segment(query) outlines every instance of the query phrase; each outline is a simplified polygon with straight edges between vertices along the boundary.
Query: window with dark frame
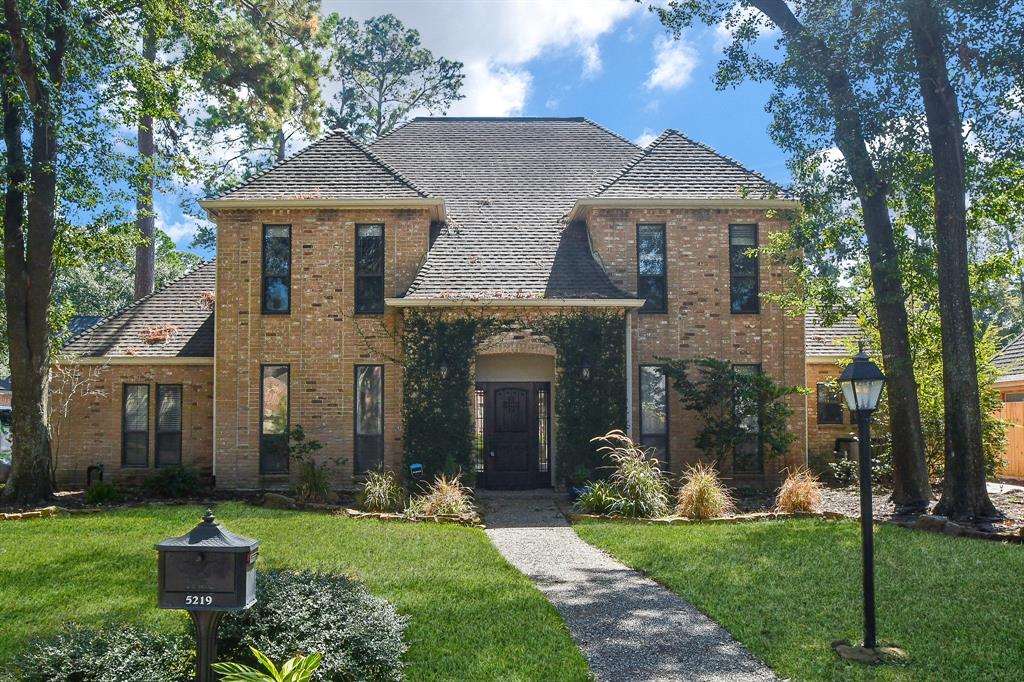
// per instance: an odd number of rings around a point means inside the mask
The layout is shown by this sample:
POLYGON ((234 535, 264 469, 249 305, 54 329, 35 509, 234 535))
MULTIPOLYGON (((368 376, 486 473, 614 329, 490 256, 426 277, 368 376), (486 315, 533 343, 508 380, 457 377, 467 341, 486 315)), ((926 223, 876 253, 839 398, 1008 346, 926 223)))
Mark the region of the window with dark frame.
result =
POLYGON ((549 411, 548 389, 545 385, 537 388, 536 394, 537 402, 538 428, 538 456, 537 471, 540 473, 548 473, 550 466, 549 411))
POLYGON ((834 384, 822 382, 816 384, 817 410, 817 424, 844 424, 844 404, 840 389, 834 384))
POLYGON ((355 409, 354 413, 355 449, 354 465, 356 474, 362 474, 383 467, 384 442, 383 421, 383 397, 384 367, 380 365, 355 365, 355 409))
POLYGON ((637 283, 638 297, 646 299, 644 305, 638 310, 642 313, 663 313, 667 311, 666 268, 666 233, 664 224, 637 224, 637 283))
MULTIPOLYGON (((738 398, 734 403, 734 409, 742 415, 741 423, 748 435, 747 439, 738 445, 735 449, 733 467, 734 473, 759 474, 763 472, 763 451, 761 439, 761 418, 757 406, 742 404, 738 398)), ((760 364, 734 364, 733 368, 736 373, 760 374, 761 370, 760 364)))
POLYGON ((729 225, 730 296, 730 308, 732 313, 759 313, 759 260, 757 255, 750 252, 758 247, 758 226, 755 224, 729 225))
POLYGON ((290 365, 261 365, 260 445, 260 474, 273 474, 286 473, 289 467, 288 446, 288 436, 290 428, 290 365))
POLYGON ((667 378, 660 365, 641 365, 639 378, 640 398, 640 445, 645 448, 653 448, 664 469, 669 466, 668 438, 668 391, 667 378))
POLYGON ((149 398, 150 386, 146 384, 124 384, 123 389, 123 423, 122 446, 122 466, 129 467, 149 467, 149 398))
POLYGON ((182 452, 182 385, 157 384, 156 447, 156 453, 155 462, 156 466, 173 466, 181 464, 182 452))
POLYGON ((475 426, 474 470, 478 473, 484 473, 485 421, 486 391, 482 388, 475 388, 474 418, 475 426))
POLYGON ((262 263, 262 313, 267 314, 290 314, 291 284, 291 225, 263 225, 262 263))
POLYGON ((382 313, 384 309, 384 224, 379 224, 356 225, 355 313, 382 313))

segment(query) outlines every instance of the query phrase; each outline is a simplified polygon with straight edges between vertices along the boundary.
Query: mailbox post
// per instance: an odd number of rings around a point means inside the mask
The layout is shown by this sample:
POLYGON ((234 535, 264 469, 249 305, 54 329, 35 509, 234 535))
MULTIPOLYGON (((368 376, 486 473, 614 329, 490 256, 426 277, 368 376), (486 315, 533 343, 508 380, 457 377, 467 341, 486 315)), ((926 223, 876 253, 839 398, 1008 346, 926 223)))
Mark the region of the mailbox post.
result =
POLYGON ((185 535, 168 539, 156 545, 159 555, 159 608, 188 610, 194 623, 197 648, 197 682, 213 682, 211 666, 216 656, 217 627, 224 612, 248 609, 255 603, 254 565, 258 555, 259 541, 231 533, 216 523, 212 510, 208 509, 201 523, 185 535))

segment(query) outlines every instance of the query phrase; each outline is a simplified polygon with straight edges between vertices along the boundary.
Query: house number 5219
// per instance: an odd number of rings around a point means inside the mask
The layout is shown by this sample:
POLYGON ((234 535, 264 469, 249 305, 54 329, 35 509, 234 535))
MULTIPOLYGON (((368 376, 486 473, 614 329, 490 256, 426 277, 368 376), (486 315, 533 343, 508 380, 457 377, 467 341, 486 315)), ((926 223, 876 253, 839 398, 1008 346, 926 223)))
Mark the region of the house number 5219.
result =
POLYGON ((207 606, 212 605, 213 599, 211 595, 185 595, 185 602, 186 606, 207 606))

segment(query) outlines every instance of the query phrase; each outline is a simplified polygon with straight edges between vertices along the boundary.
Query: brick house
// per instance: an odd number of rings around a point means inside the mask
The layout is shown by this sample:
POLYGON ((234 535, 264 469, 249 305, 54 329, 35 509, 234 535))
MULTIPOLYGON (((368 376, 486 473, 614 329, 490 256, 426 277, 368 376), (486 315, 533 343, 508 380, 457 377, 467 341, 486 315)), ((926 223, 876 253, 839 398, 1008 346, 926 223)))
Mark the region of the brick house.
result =
POLYGON ((809 464, 813 470, 822 471, 827 461, 831 461, 837 439, 856 437, 856 422, 852 412, 848 409, 837 383, 842 368, 839 362, 843 359, 851 357, 851 351, 862 336, 854 317, 847 317, 830 326, 825 326, 817 314, 812 311, 805 316, 806 384, 811 390, 807 402, 807 420, 808 428, 807 447, 809 464))
MULTIPOLYGON (((656 367, 661 357, 717 357, 770 375, 786 385, 806 385, 805 324, 760 295, 782 289, 787 271, 751 255, 749 249, 787 227, 784 210, 798 207, 783 191, 751 171, 670 129, 644 149, 584 118, 506 119, 417 118, 366 147, 342 132, 333 133, 236 188, 202 204, 217 225, 217 258, 72 339, 61 362, 95 374, 96 391, 69 399, 68 428, 60 429, 57 474, 62 484, 81 485, 87 465, 103 463, 109 480, 137 481, 165 464, 193 464, 225 490, 287 487, 290 474, 280 446, 283 431, 296 423, 323 445, 322 456, 347 459, 334 482, 347 488, 372 467, 403 470, 403 368, 394 331, 415 311, 460 309, 532 318, 568 311, 601 311, 621 319, 626 428, 638 441, 653 447, 675 474, 701 455, 692 444, 695 426, 656 367)), ((479 434, 478 482, 489 487, 559 484, 555 411, 561 375, 559 355, 547 338, 524 329, 499 336, 477 350, 471 365, 476 388, 466 394, 479 434)), ((791 429, 798 437, 789 455, 769 461, 756 451, 742 463, 726 463, 727 477, 772 483, 783 468, 807 463, 807 405, 803 397, 792 397, 791 429)))

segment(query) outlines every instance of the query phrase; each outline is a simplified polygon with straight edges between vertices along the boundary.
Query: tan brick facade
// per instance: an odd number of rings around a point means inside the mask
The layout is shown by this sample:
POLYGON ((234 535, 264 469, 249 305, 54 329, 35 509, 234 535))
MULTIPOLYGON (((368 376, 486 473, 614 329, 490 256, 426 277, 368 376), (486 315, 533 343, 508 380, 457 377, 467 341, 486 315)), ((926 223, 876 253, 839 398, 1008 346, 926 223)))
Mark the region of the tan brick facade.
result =
POLYGON ((827 383, 836 379, 842 371, 839 365, 834 362, 816 360, 808 362, 806 366, 807 376, 807 385, 811 392, 807 397, 808 441, 808 460, 815 470, 823 471, 827 462, 832 461, 836 438, 855 436, 857 428, 851 421, 849 409, 843 408, 843 424, 819 424, 818 419, 818 409, 816 389, 818 383, 827 383))
POLYGON ((384 364, 384 464, 399 470, 401 461, 401 366, 391 361, 396 351, 390 338, 381 334, 381 322, 393 327, 398 314, 354 316, 355 225, 382 222, 385 227, 385 297, 401 295, 410 286, 428 248, 430 216, 426 210, 381 210, 222 210, 218 216, 217 312, 216 319, 216 470, 218 487, 235 489, 287 487, 288 476, 261 476, 259 470, 260 365, 265 364, 290 365, 290 422, 324 445, 319 454, 323 461, 339 457, 348 460, 338 468, 338 486, 353 484, 353 396, 355 364, 384 364), (284 315, 261 314, 261 237, 263 224, 292 225, 291 314, 284 315))
MULTIPOLYGON (((786 229, 787 223, 779 217, 769 217, 764 211, 685 209, 594 209, 588 221, 593 249, 614 283, 627 291, 636 292, 637 283, 636 231, 638 222, 666 225, 666 254, 667 314, 632 313, 632 395, 634 435, 639 435, 639 365, 658 363, 657 357, 693 359, 711 357, 739 364, 759 364, 761 369, 785 385, 804 386, 804 320, 788 316, 775 304, 762 300, 759 314, 734 314, 730 313, 729 224, 757 223, 760 243, 765 243, 768 234, 786 229)), ((672 470, 678 474, 686 464, 697 461, 701 453, 692 444, 698 425, 696 417, 683 411, 677 395, 672 390, 669 405, 669 457, 672 470)), ((794 412, 790 425, 797 438, 788 457, 764 462, 765 479, 772 480, 781 469, 805 464, 805 402, 802 395, 789 399, 794 412)), ((761 260, 759 273, 761 293, 782 291, 784 269, 761 260)))
POLYGON ((115 360, 109 365, 68 365, 54 370, 51 388, 51 430, 55 438, 53 449, 57 482, 60 487, 80 487, 85 485, 88 465, 103 463, 105 481, 137 485, 156 471, 154 464, 156 440, 156 385, 161 384, 180 384, 182 388, 182 464, 196 468, 204 477, 212 475, 213 407, 213 367, 209 364, 141 364, 136 362, 115 360), (124 384, 146 384, 150 386, 149 415, 149 465, 145 467, 126 467, 122 465, 122 404, 124 384), (77 383, 72 401, 65 401, 62 395, 77 383), (78 382, 67 377, 68 372, 79 372, 78 382))

